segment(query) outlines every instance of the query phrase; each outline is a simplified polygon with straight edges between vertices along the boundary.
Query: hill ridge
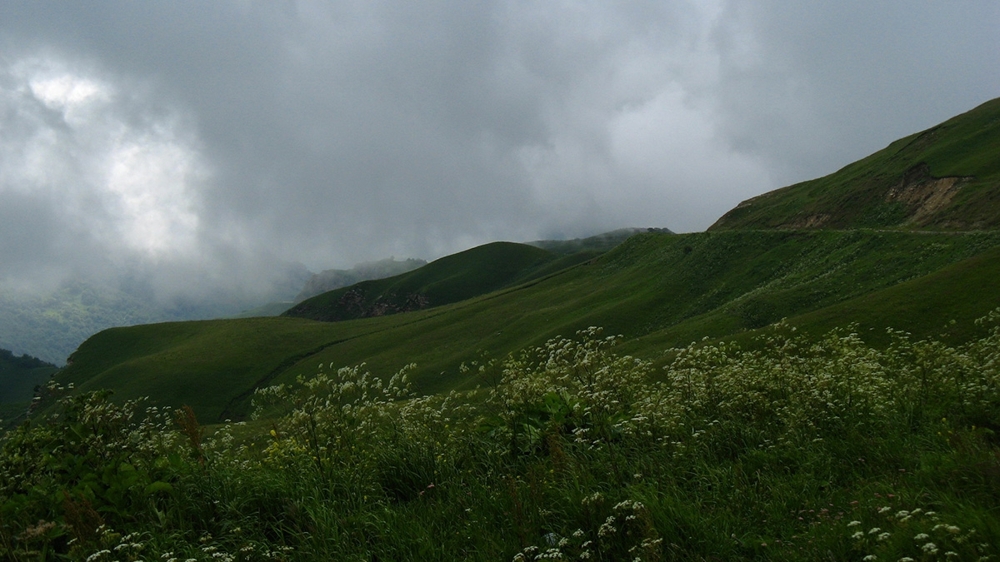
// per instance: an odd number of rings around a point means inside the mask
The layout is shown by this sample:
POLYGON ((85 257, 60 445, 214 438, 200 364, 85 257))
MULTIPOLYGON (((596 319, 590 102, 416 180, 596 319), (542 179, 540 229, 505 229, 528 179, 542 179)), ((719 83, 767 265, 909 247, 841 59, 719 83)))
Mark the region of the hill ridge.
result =
POLYGON ((780 188, 745 200, 719 218, 708 231, 752 228, 825 228, 842 229, 871 227, 913 229, 972 230, 1000 228, 1000 158, 995 147, 1000 146, 1000 97, 932 127, 890 143, 887 147, 825 176, 780 188))

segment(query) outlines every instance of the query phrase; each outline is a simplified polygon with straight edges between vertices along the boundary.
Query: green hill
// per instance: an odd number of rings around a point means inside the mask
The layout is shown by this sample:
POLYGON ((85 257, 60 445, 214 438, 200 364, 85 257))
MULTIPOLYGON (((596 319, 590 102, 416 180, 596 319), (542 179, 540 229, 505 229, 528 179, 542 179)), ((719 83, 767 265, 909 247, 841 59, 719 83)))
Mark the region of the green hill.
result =
POLYGON ((660 228, 623 228, 588 237, 563 240, 540 240, 526 243, 529 245, 534 246, 559 254, 572 254, 585 251, 600 252, 608 251, 636 234, 651 232, 671 233, 670 229, 660 228))
POLYGON ((506 242, 495 242, 442 258, 413 271, 385 279, 366 281, 347 287, 322 294, 304 301, 286 311, 285 316, 327 321, 336 321, 377 316, 422 309, 456 302, 490 292, 527 278, 547 265, 558 260, 557 254, 533 246, 506 242))
POLYGON ((410 313, 329 323, 289 317, 160 324, 107 330, 86 341, 57 379, 83 390, 114 388, 121 399, 147 395, 160 404, 190 404, 205 421, 241 417, 247 413, 253 389, 315 373, 318 365, 346 366, 366 362, 375 373, 390 373, 411 362, 418 364, 412 376, 418 392, 431 393, 472 387, 484 381, 460 371, 460 364, 476 360, 480 352, 502 355, 594 324, 626 337, 626 351, 656 361, 669 348, 701 339, 741 334, 785 318, 806 328, 869 318, 920 334, 936 334, 951 319, 967 323, 1000 302, 1000 291, 980 281, 989 278, 994 249, 1000 247, 1000 233, 919 233, 864 231, 737 231, 678 235, 648 234, 637 236, 600 257, 480 297, 410 313), (935 301, 908 289, 886 292, 913 282, 934 293, 935 301), (974 278, 983 290, 971 305, 964 287, 974 278), (933 301, 939 309, 914 315, 903 312, 933 301))
MULTIPOLYGON (((313 274, 306 282, 303 288, 295 297, 293 302, 297 303, 325 292, 352 285, 363 281, 386 278, 401 274, 421 267, 428 262, 417 259, 409 259, 397 261, 392 257, 378 261, 361 263, 348 270, 337 269, 325 270, 317 274, 313 274)), ((291 305, 286 305, 282 310, 278 311, 274 315, 278 315, 291 305)))
POLYGON ((745 201, 719 219, 709 230, 756 229, 800 229, 895 228, 941 230, 996 229, 1000 223, 1000 97, 932 128, 896 141, 884 149, 827 176, 776 190, 745 201))

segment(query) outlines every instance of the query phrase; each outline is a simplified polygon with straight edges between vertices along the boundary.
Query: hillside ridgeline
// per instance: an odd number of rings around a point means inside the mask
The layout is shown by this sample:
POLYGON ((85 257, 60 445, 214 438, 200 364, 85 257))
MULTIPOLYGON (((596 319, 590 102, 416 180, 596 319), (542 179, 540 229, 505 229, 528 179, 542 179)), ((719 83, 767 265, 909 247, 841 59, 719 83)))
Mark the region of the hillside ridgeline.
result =
POLYGON ((727 213, 710 227, 710 231, 741 229, 813 229, 888 228, 934 230, 970 230, 995 229, 1000 226, 1000 97, 922 132, 897 140, 884 149, 827 176, 786 187, 749 199, 727 213))

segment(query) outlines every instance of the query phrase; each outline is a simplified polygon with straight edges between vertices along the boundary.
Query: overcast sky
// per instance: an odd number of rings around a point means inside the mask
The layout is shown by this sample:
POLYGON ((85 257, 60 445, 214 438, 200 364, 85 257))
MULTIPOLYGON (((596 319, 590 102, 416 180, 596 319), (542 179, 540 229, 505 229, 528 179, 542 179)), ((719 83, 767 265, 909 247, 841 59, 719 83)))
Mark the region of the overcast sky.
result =
POLYGON ((622 226, 663 227, 682 232, 703 230, 741 200, 790 183, 825 175, 892 142, 1000 95, 1000 4, 994 0, 944 2, 779 0, 733 1, 342 1, 0 1, 0 284, 30 286, 74 276, 109 276, 125 267, 154 271, 166 286, 266 280, 278 261, 299 261, 315 271, 391 256, 431 259, 485 242, 588 235, 622 226))

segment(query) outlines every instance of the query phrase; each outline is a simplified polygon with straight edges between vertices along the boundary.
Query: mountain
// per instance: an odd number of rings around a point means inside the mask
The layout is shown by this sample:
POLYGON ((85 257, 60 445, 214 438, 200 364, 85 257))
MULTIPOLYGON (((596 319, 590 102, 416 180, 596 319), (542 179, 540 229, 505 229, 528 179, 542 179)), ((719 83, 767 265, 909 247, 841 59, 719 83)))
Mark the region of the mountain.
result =
POLYGON ((463 373, 459 366, 476 360, 483 351, 496 357, 590 326, 603 326, 609 333, 625 335, 627 353, 654 360, 662 359, 666 350, 708 337, 738 337, 784 318, 804 331, 854 321, 877 340, 888 325, 909 330, 918 335, 937 335, 953 320, 952 337, 961 339, 972 335, 973 319, 1000 305, 1000 289, 981 281, 995 274, 1000 233, 951 234, 859 231, 735 231, 673 235, 653 233, 638 235, 599 257, 478 297, 409 313, 327 322, 291 317, 158 324, 106 330, 85 341, 56 379, 81 389, 114 388, 121 399, 150 395, 157 404, 191 405, 204 421, 246 416, 253 390, 265 385, 293 382, 298 376, 314 374, 318 365, 348 366, 364 362, 376 373, 388 374, 413 361, 412 380, 420 392, 432 393, 472 387, 483 382, 477 373, 463 373), (918 284, 921 290, 897 291, 904 283, 918 284), (969 300, 965 285, 979 290, 976 300, 969 300))
POLYGON ((386 278, 401 274, 418 268, 426 264, 426 260, 414 259, 407 259, 398 261, 393 257, 382 260, 358 264, 350 269, 335 269, 325 270, 310 277, 302 289, 296 296, 293 303, 297 303, 322 293, 355 284, 363 281, 386 278))
MULTIPOLYGON (((522 244, 507 242, 491 243, 439 259, 418 269, 383 279, 384 276, 318 295, 287 310, 283 315, 327 321, 336 321, 399 313, 453 303, 548 274, 595 257, 617 246, 633 235, 643 232, 671 232, 666 229, 625 228, 589 237, 567 240, 541 240, 522 244)), ((418 260, 407 260, 407 266, 418 260)), ((302 294, 311 292, 309 286, 302 294)), ((347 278, 338 274, 335 279, 347 278)))
POLYGON ((285 316, 327 321, 336 321, 393 314, 444 305, 490 292, 548 271, 542 268, 554 262, 563 263, 558 254, 529 245, 506 242, 494 242, 439 259, 416 270, 386 279, 367 281, 317 296, 300 303, 285 312, 285 316))
POLYGON ((929 131, 911 136, 830 176, 767 194, 726 214, 709 232, 685 234, 650 231, 635 234, 608 251, 496 242, 443 258, 401 275, 342 288, 305 300, 281 317, 156 324, 103 331, 83 343, 56 380, 74 384, 78 391, 113 388, 119 400, 149 395, 157 405, 189 405, 207 422, 247 416, 255 389, 315 374, 318 365, 334 367, 366 363, 375 374, 389 375, 408 363, 417 363, 411 377, 418 392, 435 393, 466 389, 489 382, 482 374, 461 368, 485 354, 496 358, 594 325, 624 336, 623 351, 661 365, 673 355, 673 348, 708 338, 743 340, 781 320, 807 334, 850 323, 871 344, 885 344, 887 326, 958 342, 978 336, 975 319, 1000 306, 1000 231, 990 230, 1000 215, 988 206, 997 160, 984 148, 996 134, 996 104, 992 102, 929 131), (932 210, 900 200, 885 201, 886 194, 911 193, 925 167, 932 178, 963 177, 949 200, 932 210), (882 213, 887 204, 899 214, 882 213))
POLYGON ((605 252, 620 244, 632 236, 642 233, 655 232, 670 234, 671 230, 664 228, 623 228, 588 237, 564 240, 542 240, 527 242, 528 245, 535 246, 557 254, 570 254, 587 251, 605 252))
POLYGON ((883 228, 937 230, 965 230, 994 229, 1000 226, 1000 97, 927 130, 893 142, 888 147, 825 177, 782 188, 745 201, 724 215, 710 227, 710 231, 741 229, 814 229, 883 228))

